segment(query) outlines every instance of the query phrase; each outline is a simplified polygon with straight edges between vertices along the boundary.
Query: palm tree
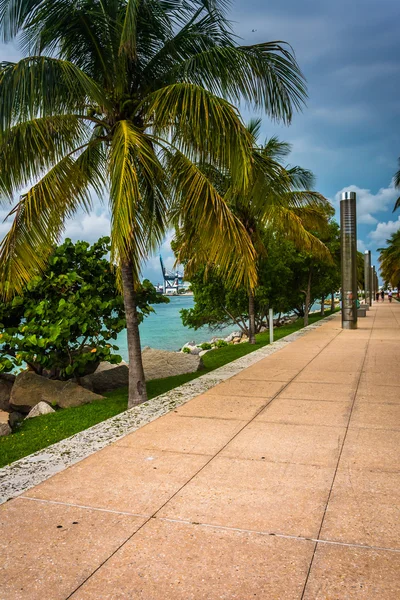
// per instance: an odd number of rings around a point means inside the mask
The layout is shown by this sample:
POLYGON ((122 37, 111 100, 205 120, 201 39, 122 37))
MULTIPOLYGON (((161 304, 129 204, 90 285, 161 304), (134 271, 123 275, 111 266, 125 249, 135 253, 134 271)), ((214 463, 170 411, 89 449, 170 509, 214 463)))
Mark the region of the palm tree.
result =
POLYGON ((1 38, 6 42, 18 36, 27 57, 16 63, 2 63, 0 73, 0 194, 11 202, 15 195, 28 187, 10 213, 15 218, 0 248, 0 272, 3 295, 21 291, 32 275, 44 269, 54 243, 59 241, 66 219, 91 206, 93 192, 108 199, 111 216, 112 260, 117 266, 125 300, 129 359, 129 407, 146 400, 136 305, 136 289, 142 261, 162 239, 168 226, 171 202, 184 223, 188 217, 207 242, 211 257, 224 269, 229 269, 232 250, 241 248, 242 262, 236 269, 236 280, 255 284, 254 248, 246 231, 207 176, 197 166, 204 160, 221 169, 231 169, 237 190, 247 189, 252 165, 252 140, 232 102, 242 101, 265 111, 268 116, 290 123, 293 111, 301 108, 305 97, 304 81, 291 50, 284 43, 274 42, 238 47, 225 14, 226 0, 39 0, 0 0, 1 38), (225 244, 219 244, 221 227, 225 233, 225 244))
MULTIPOLYGON (((394 187, 400 189, 400 169, 395 173, 394 180, 394 187)), ((396 200, 395 205, 393 211, 393 213, 396 209, 400 208, 400 197, 396 200)), ((400 157, 398 160, 400 166, 400 157)))
POLYGON ((389 283, 394 287, 400 288, 400 230, 391 235, 391 236, 386 242, 388 247, 384 248, 379 248, 380 255, 379 259, 382 278, 386 284, 389 283))
MULTIPOLYGON (((320 194, 312 190, 314 178, 311 172, 300 167, 284 167, 281 163, 291 150, 291 146, 273 137, 263 145, 256 145, 262 123, 258 118, 250 122, 247 128, 252 140, 253 161, 254 165, 249 184, 244 192, 237 188, 232 170, 221 171, 208 164, 200 167, 213 182, 221 195, 227 200, 229 207, 242 224, 256 252, 256 264, 265 254, 264 238, 266 228, 284 231, 299 249, 312 251, 330 259, 330 253, 322 242, 308 230, 313 227, 318 229, 325 227, 329 202, 320 194)), ((186 272, 189 276, 203 264, 218 264, 211 256, 207 240, 197 234, 194 222, 192 228, 187 218, 185 226, 180 226, 177 247, 178 260, 186 263, 186 272)), ((255 336, 256 328, 254 287, 251 282, 247 285, 249 304, 249 343, 256 344, 255 336)), ((237 246, 231 256, 230 269, 225 269, 225 275, 227 279, 235 275, 243 260, 241 248, 237 246)), ((179 229, 179 218, 177 224, 179 229)))

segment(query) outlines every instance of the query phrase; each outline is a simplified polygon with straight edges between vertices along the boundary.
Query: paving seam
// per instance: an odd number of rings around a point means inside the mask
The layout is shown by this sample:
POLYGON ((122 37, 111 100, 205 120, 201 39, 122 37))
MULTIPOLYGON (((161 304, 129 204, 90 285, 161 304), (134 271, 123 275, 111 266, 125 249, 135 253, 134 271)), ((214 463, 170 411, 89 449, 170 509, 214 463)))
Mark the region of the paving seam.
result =
MULTIPOLYGON (((359 548, 380 551, 388 551, 396 553, 400 553, 400 549, 387 547, 372 546, 360 544, 336 541, 334 540, 327 540, 319 538, 300 536, 273 532, 253 530, 252 529, 238 528, 207 523, 198 523, 197 526, 206 528, 255 534, 270 537, 274 537, 302 541, 307 541, 324 544, 359 548)), ((163 517, 156 517, 157 521, 194 525, 192 521, 180 519, 175 519, 163 517)))
MULTIPOLYGON (((377 313, 377 310, 375 310, 369 337, 360 371, 360 373, 352 402, 347 425, 338 458, 335 470, 330 489, 318 533, 317 538, 319 538, 321 533, 330 499, 332 494, 333 488, 338 470, 344 446, 350 426, 351 419, 358 390, 363 372, 369 346, 369 344, 373 331, 377 313)), ((310 563, 300 600, 303 600, 306 591, 318 545, 318 541, 316 541, 310 563)))
MULTIPOLYGON (((388 551, 400 553, 400 549, 374 546, 331 540, 326 540, 319 538, 306 537, 267 531, 217 525, 210 523, 198 523, 197 525, 200 527, 247 533, 261 535, 271 537, 276 537, 301 541, 309 541, 317 543, 321 543, 348 547, 352 547, 380 551, 388 551)), ((176 519, 165 517, 150 517, 147 515, 125 511, 120 511, 64 502, 21 496, 16 500, 27 500, 41 503, 58 505, 75 508, 85 509, 98 512, 102 512, 145 519, 154 518, 159 521, 191 525, 195 525, 192 521, 181 519, 176 519)))
POLYGON ((278 391, 236 434, 214 455, 167 500, 131 535, 117 548, 113 552, 66 597, 65 600, 69 600, 78 590, 84 586, 87 581, 91 578, 126 544, 148 523, 153 519, 157 518, 156 515, 185 487, 207 466, 225 449, 227 445, 237 437, 260 413, 272 403, 279 395, 305 368, 311 364, 313 360, 335 340, 342 332, 341 328, 319 351, 316 356, 311 359, 294 377, 285 384, 283 388, 278 391))

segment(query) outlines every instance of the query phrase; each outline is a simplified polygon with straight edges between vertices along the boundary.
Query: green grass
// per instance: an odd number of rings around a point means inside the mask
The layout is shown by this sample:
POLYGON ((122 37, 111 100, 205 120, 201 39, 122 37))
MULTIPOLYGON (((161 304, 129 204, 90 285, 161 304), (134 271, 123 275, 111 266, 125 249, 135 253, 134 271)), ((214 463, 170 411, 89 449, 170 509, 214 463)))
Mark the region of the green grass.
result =
MULTIPOLYGON (((58 410, 54 413, 24 421, 19 429, 10 435, 0 438, 0 467, 4 466, 101 422, 124 411, 127 405, 127 389, 123 388, 106 394, 106 398, 80 407, 58 410)), ((199 372, 147 382, 148 399, 153 398, 260 348, 269 343, 269 333, 261 333, 256 336, 256 345, 251 345, 247 343, 226 346, 209 352, 202 357, 206 368, 199 372)), ((304 322, 300 319, 294 323, 274 330, 275 341, 302 328, 304 322)), ((320 320, 320 316, 312 315, 309 320, 310 324, 320 320)))

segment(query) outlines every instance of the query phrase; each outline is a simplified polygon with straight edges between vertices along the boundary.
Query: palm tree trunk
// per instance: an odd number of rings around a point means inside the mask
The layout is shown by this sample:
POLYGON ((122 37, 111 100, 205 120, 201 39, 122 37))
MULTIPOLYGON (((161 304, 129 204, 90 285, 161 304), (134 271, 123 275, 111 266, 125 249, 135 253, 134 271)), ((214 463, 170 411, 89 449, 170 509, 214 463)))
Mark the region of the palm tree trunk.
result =
POLYGON ((133 265, 131 261, 125 260, 122 264, 121 268, 127 331, 128 350, 129 362, 129 381, 128 408, 141 404, 147 400, 147 394, 142 360, 139 330, 139 323, 137 311, 133 272, 133 265))
POLYGON ((330 311, 332 314, 335 310, 335 296, 333 290, 331 293, 331 307, 330 311))
POLYGON ((325 295, 322 295, 321 300, 321 313, 320 313, 322 317, 324 316, 325 312, 325 295))
POLYGON ((256 343, 255 334, 255 308, 254 295, 252 291, 250 291, 249 294, 249 342, 250 344, 254 344, 256 343))
POLYGON ((311 284, 312 272, 310 268, 307 287, 306 292, 305 302, 304 321, 304 327, 308 326, 309 322, 309 312, 311 293, 311 284))

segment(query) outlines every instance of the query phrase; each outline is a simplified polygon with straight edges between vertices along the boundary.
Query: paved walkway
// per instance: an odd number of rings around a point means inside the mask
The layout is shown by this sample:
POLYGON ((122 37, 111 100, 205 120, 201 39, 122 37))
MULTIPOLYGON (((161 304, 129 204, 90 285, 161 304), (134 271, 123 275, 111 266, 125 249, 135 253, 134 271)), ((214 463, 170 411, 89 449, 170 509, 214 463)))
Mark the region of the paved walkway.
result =
POLYGON ((356 331, 342 331, 338 317, 186 404, 44 482, 0 508, 0 554, 4 569, 0 574, 0 599, 61 600, 139 599, 146 600, 214 600, 218 599, 309 600, 398 600, 400 596, 399 442, 400 438, 400 304, 374 305, 356 331))

